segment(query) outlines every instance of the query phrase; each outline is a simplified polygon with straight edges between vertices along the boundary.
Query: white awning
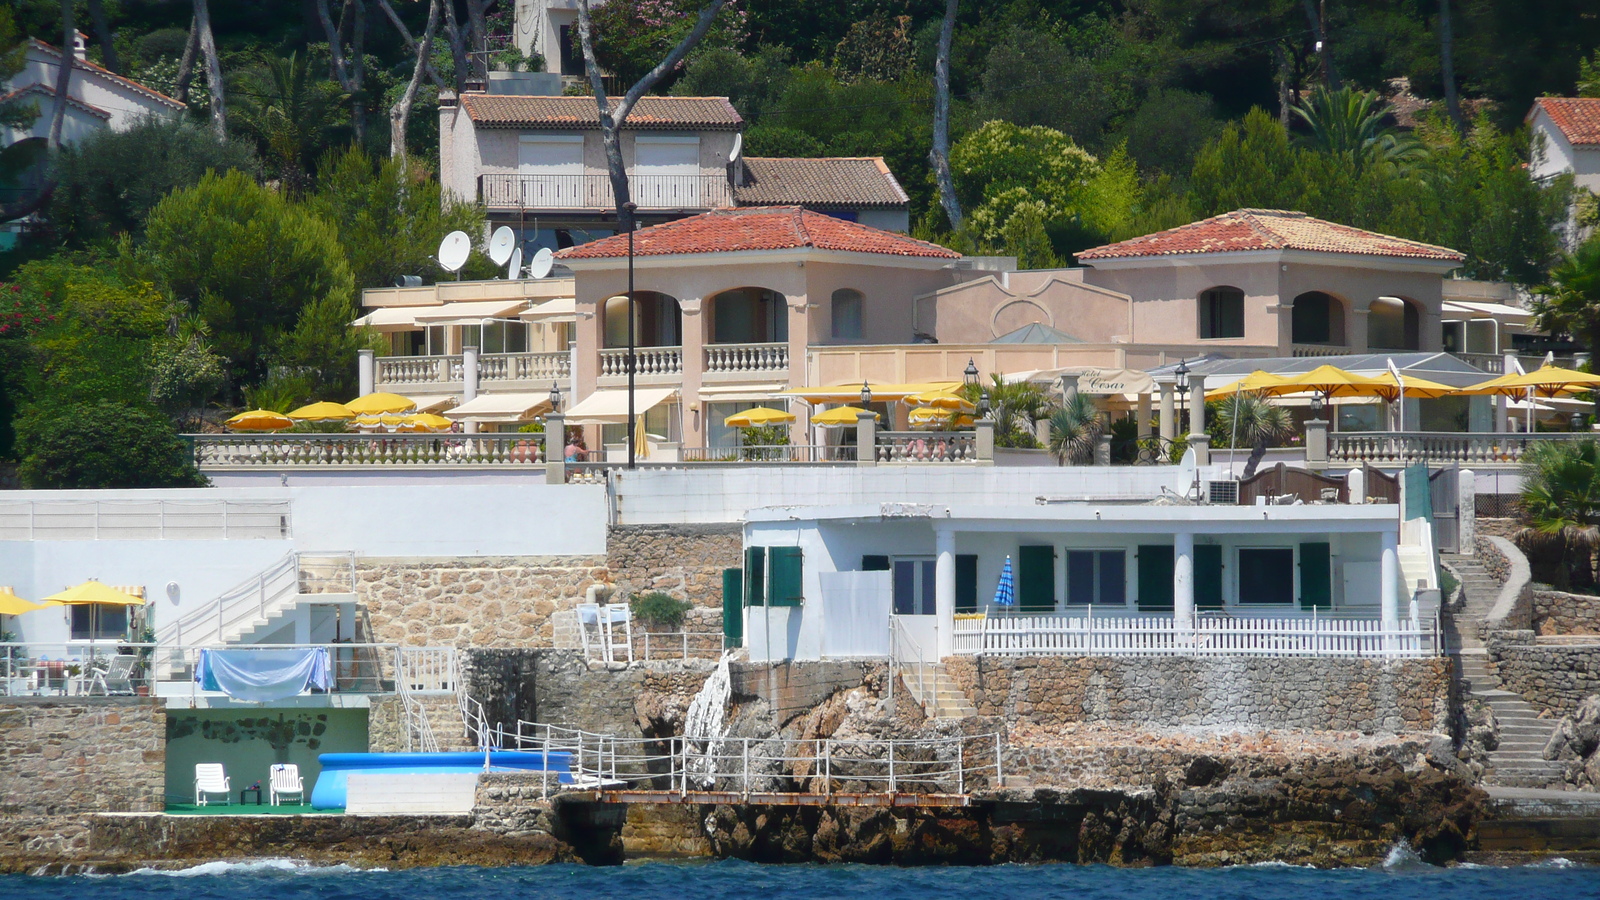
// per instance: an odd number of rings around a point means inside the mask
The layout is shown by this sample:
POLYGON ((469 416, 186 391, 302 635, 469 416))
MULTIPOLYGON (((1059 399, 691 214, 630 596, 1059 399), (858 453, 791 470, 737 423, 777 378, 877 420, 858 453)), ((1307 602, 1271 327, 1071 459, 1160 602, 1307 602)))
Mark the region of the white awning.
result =
MULTIPOLYGON (((573 425, 626 424, 628 420, 628 390, 600 390, 592 393, 566 412, 566 422, 573 425)), ((639 388, 634 391, 634 415, 641 415, 676 394, 676 388, 639 388)))
POLYGON ((490 393, 480 395, 453 408, 446 410, 444 414, 449 418, 460 421, 474 421, 482 423, 511 423, 527 421, 540 414, 549 411, 549 393, 490 393))
POLYGON ((1442 312, 1446 314, 1453 313, 1497 317, 1524 319, 1530 315, 1530 311, 1495 302, 1481 302, 1445 301, 1442 305, 1442 312))
POLYGON ((437 307, 430 307, 416 315, 417 322, 432 325, 474 325, 486 318, 501 318, 514 316, 526 306, 526 301, 522 299, 513 300, 469 301, 450 303, 437 307))
POLYGON ((423 327, 417 318, 420 313, 441 310, 445 307, 441 305, 398 307, 379 307, 352 322, 352 327, 369 327, 381 332, 389 332, 417 330, 423 327))
POLYGON ((549 300, 521 313, 520 318, 527 322, 549 323, 576 322, 577 318, 575 304, 575 298, 558 298, 549 300))
POLYGON ((404 395, 416 404, 415 413, 438 412, 447 407, 454 406, 460 402, 460 396, 456 394, 443 394, 435 395, 413 394, 404 395))
POLYGON ((789 387, 786 382, 760 384, 732 384, 702 385, 698 392, 700 400, 707 402, 768 401, 786 402, 791 398, 778 395, 789 387))

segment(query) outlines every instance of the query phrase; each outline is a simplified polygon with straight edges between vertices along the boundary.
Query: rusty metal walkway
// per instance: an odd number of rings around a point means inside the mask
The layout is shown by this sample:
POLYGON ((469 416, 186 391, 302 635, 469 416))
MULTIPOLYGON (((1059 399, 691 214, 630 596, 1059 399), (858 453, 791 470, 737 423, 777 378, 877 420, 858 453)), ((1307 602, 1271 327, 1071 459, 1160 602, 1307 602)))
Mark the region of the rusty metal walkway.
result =
POLYGON ((596 800, 607 803, 705 805, 753 805, 821 807, 826 806, 900 808, 954 808, 970 806, 971 798, 965 794, 926 794, 875 792, 861 793, 826 793, 717 791, 713 790, 666 791, 627 789, 595 791, 596 800))

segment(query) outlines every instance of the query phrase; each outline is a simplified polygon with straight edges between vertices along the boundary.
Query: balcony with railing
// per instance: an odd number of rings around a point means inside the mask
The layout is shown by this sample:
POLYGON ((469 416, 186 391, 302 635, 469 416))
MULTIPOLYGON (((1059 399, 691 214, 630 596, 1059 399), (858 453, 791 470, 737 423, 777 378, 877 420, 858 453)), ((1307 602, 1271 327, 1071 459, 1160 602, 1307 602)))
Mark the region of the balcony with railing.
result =
MULTIPOLYGON (((460 354, 411 357, 384 357, 376 361, 376 384, 379 389, 404 394, 406 389, 458 389, 463 381, 463 358, 460 354)), ((524 382, 530 386, 547 385, 552 381, 570 377, 571 354, 562 352, 479 354, 479 386, 519 382, 524 382)))
POLYGON ((1328 460, 1336 464, 1404 464, 1420 462, 1445 465, 1458 463, 1469 466, 1515 466, 1520 464, 1529 447, 1539 443, 1594 439, 1595 435, 1589 432, 1507 433, 1374 432, 1328 434, 1328 460))
MULTIPOLYGON (((492 209, 541 209, 610 210, 615 208, 615 199, 609 175, 602 173, 563 175, 523 174, 483 174, 478 179, 479 200, 492 209)), ((727 175, 719 173, 688 175, 635 175, 628 178, 633 202, 642 210, 706 210, 730 206, 731 196, 727 175)))
POLYGON ((740 380, 744 378, 786 378, 789 370, 789 349, 787 343, 779 342, 743 343, 711 344, 705 347, 704 373, 711 380, 740 380))
POLYGON ((191 435, 196 466, 204 471, 346 468, 518 468, 543 465, 543 436, 519 433, 466 435, 462 434, 267 434, 191 435))
MULTIPOLYGON (((635 347, 635 375, 638 379, 655 381, 680 379, 683 369, 682 348, 678 346, 635 347)), ((625 380, 627 375, 627 349, 601 349, 599 356, 599 375, 601 379, 625 380)))

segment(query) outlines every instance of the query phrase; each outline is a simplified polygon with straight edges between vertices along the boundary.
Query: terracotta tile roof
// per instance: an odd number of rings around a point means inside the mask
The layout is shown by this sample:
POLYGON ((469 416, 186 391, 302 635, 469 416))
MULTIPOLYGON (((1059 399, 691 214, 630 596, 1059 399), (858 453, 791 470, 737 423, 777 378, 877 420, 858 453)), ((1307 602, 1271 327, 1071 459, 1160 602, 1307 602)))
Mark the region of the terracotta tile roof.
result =
MULTIPOLYGON (((796 207, 791 206, 723 209, 641 229, 634 234, 635 256, 650 256, 810 248, 915 257, 957 259, 961 254, 938 245, 796 207)), ((627 256, 628 237, 623 234, 565 249, 556 254, 558 260, 616 258, 627 256)))
MULTIPOLYGON (((139 93, 169 105, 178 110, 187 110, 187 105, 163 93, 154 90, 140 83, 127 78, 85 59, 74 59, 73 69, 84 69, 127 87, 139 93)), ((59 58, 61 54, 60 50, 54 46, 35 38, 29 38, 30 42, 39 49, 59 58)))
POLYGON ((1574 98, 1540 97, 1535 100, 1535 109, 1543 109, 1572 145, 1600 145, 1600 98, 1574 98))
MULTIPOLYGON (((52 100, 56 97, 55 91, 50 87, 38 83, 34 83, 0 97, 0 103, 4 103, 20 97, 26 94, 36 94, 52 100)), ((99 118, 110 120, 112 115, 110 112, 82 101, 69 95, 68 100, 69 106, 77 107, 99 118)))
POLYGON ((1314 218, 1297 211, 1241 209, 1186 225, 1077 253, 1079 260, 1128 258, 1270 250, 1291 250, 1454 261, 1463 261, 1464 255, 1451 249, 1381 234, 1314 218))
POLYGON ((766 158, 744 157, 744 182, 734 188, 735 199, 739 205, 799 205, 811 208, 905 208, 910 200, 883 160, 877 157, 833 158, 766 158))
MULTIPOLYGON (((594 98, 586 96, 526 96, 466 93, 458 100, 473 121, 484 127, 555 128, 599 129, 599 116, 594 98)), ((737 130, 744 124, 742 119, 725 97, 677 97, 647 96, 641 98, 629 114, 625 127, 633 130, 664 129, 737 130)))

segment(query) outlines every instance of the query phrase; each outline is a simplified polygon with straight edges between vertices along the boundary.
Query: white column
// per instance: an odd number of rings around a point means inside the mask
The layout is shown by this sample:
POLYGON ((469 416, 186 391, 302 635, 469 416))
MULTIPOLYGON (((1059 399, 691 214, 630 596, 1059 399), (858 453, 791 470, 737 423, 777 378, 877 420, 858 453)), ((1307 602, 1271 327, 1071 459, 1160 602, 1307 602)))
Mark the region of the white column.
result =
MULTIPOLYGON (((1396 531, 1386 530, 1382 536, 1382 550, 1380 570, 1380 592, 1382 625, 1385 630, 1398 628, 1399 581, 1400 577, 1398 561, 1398 535, 1396 531)), ((1386 651, 1395 649, 1394 638, 1388 637, 1384 642, 1386 651)))
POLYGON ((1205 383, 1204 375, 1190 375, 1190 394, 1189 403, 1190 427, 1190 434, 1206 434, 1205 383))
POLYGON ((937 624, 936 646, 938 659, 942 659, 953 655, 953 629, 956 585, 955 560, 955 533, 947 529, 936 530, 935 593, 937 624))
POLYGON ((1136 437, 1142 440, 1149 435, 1151 418, 1151 398, 1149 393, 1140 393, 1137 398, 1135 417, 1136 425, 1136 437))
POLYGON ((1159 414, 1159 434, 1162 446, 1162 462, 1167 461, 1170 444, 1176 437, 1175 406, 1174 398, 1175 392, 1174 384, 1169 383, 1160 383, 1159 414))
POLYGON ((375 391, 375 352, 370 349, 359 349, 358 354, 358 375, 359 395, 364 396, 375 391))
POLYGON ((1174 614, 1176 627, 1181 631, 1192 630, 1194 623, 1194 533, 1180 532, 1175 534, 1173 586, 1174 594, 1174 614))
MULTIPOLYGON (((462 397, 462 402, 465 403, 475 398, 478 392, 479 373, 478 368, 478 348, 474 346, 463 346, 462 351, 463 380, 462 397)), ((478 433, 478 423, 474 421, 466 421, 463 426, 464 433, 478 433)))

